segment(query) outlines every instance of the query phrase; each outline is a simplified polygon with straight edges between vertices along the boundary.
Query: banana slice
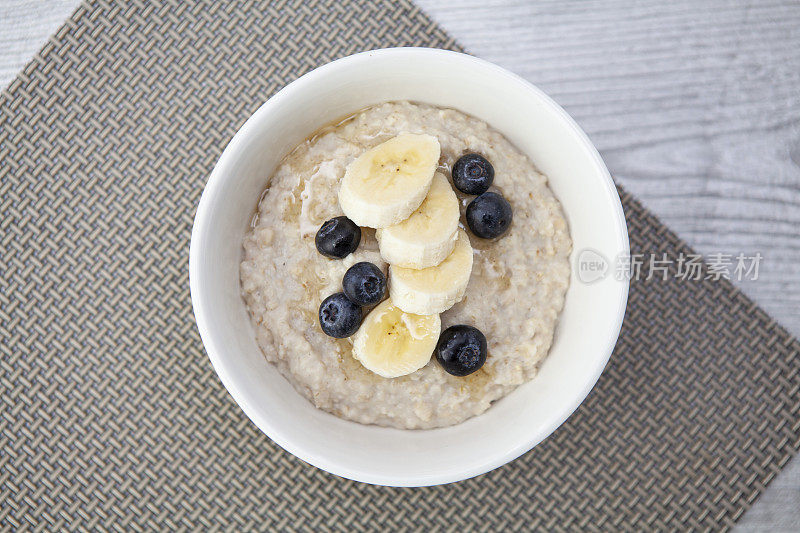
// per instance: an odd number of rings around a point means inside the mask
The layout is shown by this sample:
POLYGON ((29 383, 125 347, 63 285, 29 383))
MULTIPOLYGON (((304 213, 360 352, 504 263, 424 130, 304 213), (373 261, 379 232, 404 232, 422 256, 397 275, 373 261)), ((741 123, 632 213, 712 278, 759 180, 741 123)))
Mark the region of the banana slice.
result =
POLYGON ((406 219, 421 205, 429 190, 440 155, 440 145, 435 136, 416 134, 401 134, 367 151, 348 165, 339 190, 339 203, 346 216, 360 226, 382 228, 394 225, 406 219))
POLYGON ((394 378, 412 373, 426 365, 433 353, 441 331, 441 321, 438 314, 425 316, 406 313, 394 305, 391 299, 387 299, 372 310, 354 336, 353 356, 367 369, 385 378, 394 378))
POLYGON ((458 237, 453 251, 443 262, 436 266, 418 270, 390 265, 389 288, 390 296, 395 305, 407 313, 429 315, 445 311, 461 300, 468 284, 473 264, 472 248, 467 235, 463 229, 457 229, 458 237))
POLYGON ((440 264, 454 249, 459 218, 459 204, 456 196, 444 174, 437 172, 434 176, 429 192, 419 208, 406 219, 398 224, 376 231, 376 236, 379 242, 381 255, 388 263, 402 267, 416 269, 422 269, 440 264))

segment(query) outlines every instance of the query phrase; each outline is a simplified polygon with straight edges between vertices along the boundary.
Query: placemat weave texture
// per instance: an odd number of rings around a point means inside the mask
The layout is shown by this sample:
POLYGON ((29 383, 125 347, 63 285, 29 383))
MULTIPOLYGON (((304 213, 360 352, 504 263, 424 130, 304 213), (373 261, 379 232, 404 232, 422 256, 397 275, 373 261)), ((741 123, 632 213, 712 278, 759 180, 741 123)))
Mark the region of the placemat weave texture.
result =
MULTIPOLYGON (((190 229, 203 184, 228 140, 249 115, 276 90, 312 68, 337 57, 371 48, 402 45, 458 46, 411 3, 386 0, 288 0, 236 3, 173 0, 164 2, 94 3, 83 5, 0 99, 0 394, 0 523, 3 529, 299 529, 500 530, 506 528, 561 530, 725 529, 735 521, 800 446, 800 345, 727 281, 634 281, 620 342, 597 387, 570 420, 531 453, 491 473, 453 485, 419 489, 377 487, 344 480, 311 467, 278 448, 246 419, 219 382, 204 352, 192 317, 187 270, 190 229)), ((633 252, 676 255, 689 249, 623 191, 633 252)))

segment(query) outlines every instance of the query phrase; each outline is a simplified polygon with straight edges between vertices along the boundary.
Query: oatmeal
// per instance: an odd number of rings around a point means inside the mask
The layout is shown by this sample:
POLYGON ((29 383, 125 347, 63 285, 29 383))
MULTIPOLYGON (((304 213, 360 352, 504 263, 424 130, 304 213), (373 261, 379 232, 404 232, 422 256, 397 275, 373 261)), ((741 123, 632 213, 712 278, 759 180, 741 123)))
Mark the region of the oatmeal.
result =
MULTIPOLYGON (((548 353, 569 282, 571 241, 562 208, 531 161, 485 123, 455 110, 395 101, 368 108, 338 124, 324 128, 289 154, 270 178, 245 241, 240 271, 241 287, 259 345, 265 355, 297 389, 317 407, 341 417, 364 423, 403 428, 431 428, 453 425, 485 411, 494 402, 535 376, 539 364, 548 353), (434 356, 416 372, 387 379, 367 369, 353 355, 353 338, 334 338, 323 333, 318 317, 320 302, 342 290, 343 275, 356 263, 370 262, 387 275, 390 267, 382 258, 375 230, 362 226, 358 248, 341 260, 323 256, 315 246, 315 234, 328 219, 344 215, 337 196, 347 166, 366 151, 402 133, 434 136, 442 149, 436 176, 450 177, 453 164, 465 153, 479 153, 494 165, 494 182, 489 190, 501 193, 513 210, 513 222, 502 237, 484 240, 471 233, 465 219, 466 205, 475 198, 455 190, 461 215, 458 241, 472 247, 471 274, 461 300, 440 314, 441 329, 463 324, 476 327, 484 334, 489 353, 480 369, 462 378, 445 371, 434 356)), ((447 253, 455 247, 455 233, 447 253)))

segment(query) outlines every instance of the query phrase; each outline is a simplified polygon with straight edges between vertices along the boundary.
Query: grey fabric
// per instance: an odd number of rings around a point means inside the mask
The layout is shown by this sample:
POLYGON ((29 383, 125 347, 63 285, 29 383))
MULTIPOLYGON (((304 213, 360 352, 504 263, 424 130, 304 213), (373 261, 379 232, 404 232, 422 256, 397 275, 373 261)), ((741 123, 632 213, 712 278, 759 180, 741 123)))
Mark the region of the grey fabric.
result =
MULTIPOLYGON (((422 45, 457 49, 457 45, 411 4, 404 1, 325 0, 231 3, 173 1, 89 4, 82 7, 8 89, 0 102, 0 311, 2 411, 0 415, 0 520, 4 529, 380 529, 466 529, 537 528, 559 530, 723 529, 729 527, 753 501, 800 445, 800 345, 727 281, 633 281, 622 335, 607 370, 584 404, 552 437, 521 458, 484 476, 452 485, 419 489, 375 487, 340 479, 309 466, 281 450, 251 424, 225 392, 205 356, 191 313, 187 268, 192 217, 206 177, 232 134, 268 95, 315 66, 358 50, 397 45, 422 45)), ((690 253, 686 246, 628 195, 622 192, 634 253, 690 253)))

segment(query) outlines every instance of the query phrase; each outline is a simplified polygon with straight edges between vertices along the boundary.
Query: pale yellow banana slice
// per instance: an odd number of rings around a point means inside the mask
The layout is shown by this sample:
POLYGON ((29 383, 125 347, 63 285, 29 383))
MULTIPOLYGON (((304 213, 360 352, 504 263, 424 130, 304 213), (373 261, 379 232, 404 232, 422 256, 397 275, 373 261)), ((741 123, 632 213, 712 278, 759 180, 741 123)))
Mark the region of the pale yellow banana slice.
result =
POLYGON ((346 216, 360 226, 382 228, 394 225, 406 219, 421 205, 429 190, 440 155, 440 146, 436 137, 420 134, 401 134, 367 151, 348 165, 339 190, 339 203, 346 216))
POLYGON ((448 309, 461 300, 468 284, 473 264, 473 255, 468 236, 463 229, 458 229, 455 247, 449 256, 439 265, 419 270, 405 268, 391 265, 389 271, 389 293, 394 304, 405 312, 426 315, 440 313, 448 309))
POLYGON ((391 299, 387 299, 372 310, 363 322, 354 337, 353 355, 365 368, 385 378, 394 378, 412 373, 426 365, 430 359, 438 341, 441 330, 441 321, 438 314, 428 315, 417 315, 404 312, 393 304, 391 299))
POLYGON ((434 177, 429 192, 420 207, 405 220, 398 224, 375 231, 379 242, 381 256, 390 264, 413 269, 422 269, 440 264, 452 251, 455 245, 459 218, 459 206, 457 198, 445 175, 437 172, 434 177))

